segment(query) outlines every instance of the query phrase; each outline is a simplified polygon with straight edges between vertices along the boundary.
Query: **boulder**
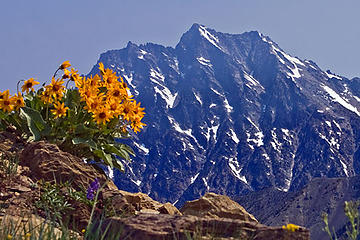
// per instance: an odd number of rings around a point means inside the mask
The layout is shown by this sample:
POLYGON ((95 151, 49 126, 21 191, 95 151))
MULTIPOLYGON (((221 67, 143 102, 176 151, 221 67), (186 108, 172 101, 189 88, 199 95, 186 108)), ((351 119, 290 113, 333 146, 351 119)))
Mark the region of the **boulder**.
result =
POLYGON ((237 219, 222 218, 202 217, 187 215, 179 216, 181 215, 149 214, 141 214, 136 216, 125 218, 114 217, 107 220, 103 227, 108 227, 113 231, 109 233, 108 238, 113 240, 116 233, 118 239, 131 239, 154 240, 171 240, 176 239, 180 240, 193 239, 242 239, 265 240, 310 240, 310 235, 308 230, 300 227, 299 229, 293 232, 277 227, 268 227, 253 221, 245 221, 237 219))
POLYGON ((201 217, 224 218, 237 219, 245 221, 257 223, 257 221, 254 216, 249 213, 240 205, 226 196, 220 195, 213 193, 207 193, 199 199, 191 201, 186 202, 184 206, 180 210, 183 215, 191 215, 201 217))
MULTIPOLYGON (((69 182, 77 190, 86 189, 95 178, 98 178, 101 185, 107 180, 105 175, 93 166, 85 163, 79 158, 59 149, 57 145, 48 143, 43 141, 29 143, 25 146, 20 155, 20 164, 28 167, 32 178, 39 181, 41 179, 45 181, 60 183, 69 182)), ((106 188, 113 190, 118 189, 111 180, 107 185, 106 188)))
POLYGON ((132 193, 120 190, 105 190, 103 193, 103 199, 111 199, 111 204, 117 215, 124 216, 134 215, 143 212, 158 214, 160 213, 174 215, 181 215, 180 211, 176 207, 169 203, 162 204, 154 200, 147 195, 143 193, 132 193))

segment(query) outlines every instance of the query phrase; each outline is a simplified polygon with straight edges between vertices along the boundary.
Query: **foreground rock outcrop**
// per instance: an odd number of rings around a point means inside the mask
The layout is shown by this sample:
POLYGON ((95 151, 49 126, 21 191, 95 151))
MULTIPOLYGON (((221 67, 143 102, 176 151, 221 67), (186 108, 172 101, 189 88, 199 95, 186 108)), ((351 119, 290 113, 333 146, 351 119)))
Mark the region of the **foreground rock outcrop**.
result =
MULTIPOLYGON (((0 220, 4 222, 8 219, 18 219, 22 216, 36 216, 37 221, 45 218, 45 212, 35 206, 43 193, 40 184, 46 182, 54 184, 67 183, 66 187, 79 191, 84 190, 97 177, 101 184, 107 183, 99 196, 99 202, 96 207, 94 220, 103 215, 105 207, 111 208, 111 214, 106 215, 102 227, 110 227, 110 232, 116 231, 121 239, 187 239, 191 237, 197 239, 292 239, 309 239, 309 230, 300 227, 295 233, 278 227, 268 227, 257 222, 255 218, 237 203, 225 196, 209 193, 197 200, 186 203, 180 211, 170 203, 160 203, 151 199, 148 195, 141 193, 131 193, 117 189, 113 182, 108 180, 101 170, 85 163, 79 158, 61 150, 55 145, 44 142, 27 143, 23 141, 13 133, 0 133, 1 144, 0 177, 0 220), (18 156, 18 163, 12 167, 13 171, 9 172, 9 162, 18 156)), ((81 229, 85 228, 90 218, 91 206, 74 200, 69 203, 74 207, 63 213, 63 219, 73 224, 73 230, 81 234, 81 229)), ((68 194, 64 186, 59 190, 61 194, 68 194)))

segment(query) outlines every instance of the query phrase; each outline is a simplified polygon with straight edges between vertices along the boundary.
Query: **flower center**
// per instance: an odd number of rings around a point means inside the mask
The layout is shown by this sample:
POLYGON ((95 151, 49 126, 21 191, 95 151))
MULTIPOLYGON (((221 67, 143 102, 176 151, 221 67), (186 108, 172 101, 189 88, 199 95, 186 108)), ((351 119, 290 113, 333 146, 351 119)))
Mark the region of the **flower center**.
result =
POLYGON ((4 105, 10 106, 8 105, 10 105, 10 101, 6 100, 4 101, 4 105))
POLYGON ((53 91, 57 92, 60 88, 58 85, 54 85, 52 89, 53 89, 53 91))
POLYGON ((113 93, 113 96, 117 97, 120 96, 120 91, 119 90, 115 90, 113 93))
POLYGON ((117 109, 117 105, 115 104, 111 104, 110 109, 114 111, 115 110, 117 109))
POLYGON ((102 112, 99 114, 99 118, 103 119, 106 118, 106 113, 102 112))
POLYGON ((26 88, 30 88, 34 85, 30 82, 29 82, 26 84, 26 88))
POLYGON ((91 103, 91 107, 92 109, 96 109, 97 105, 97 104, 98 103, 95 102, 91 103))

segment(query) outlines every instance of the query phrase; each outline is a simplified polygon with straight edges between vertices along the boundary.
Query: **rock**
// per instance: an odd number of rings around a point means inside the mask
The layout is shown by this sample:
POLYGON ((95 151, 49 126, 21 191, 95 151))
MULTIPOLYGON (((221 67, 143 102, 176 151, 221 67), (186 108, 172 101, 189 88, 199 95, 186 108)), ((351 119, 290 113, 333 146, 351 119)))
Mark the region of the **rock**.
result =
POLYGON ((27 187, 20 185, 15 185, 17 186, 10 187, 9 190, 16 193, 27 192, 31 191, 31 189, 27 187))
MULTIPOLYGON (((110 224, 110 229, 116 229, 118 234, 120 234, 119 238, 150 240, 185 239, 242 239, 265 240, 283 240, 287 239, 298 240, 306 240, 310 239, 309 230, 302 228, 293 232, 285 230, 280 227, 268 227, 253 221, 245 221, 237 219, 202 217, 187 215, 187 216, 158 214, 159 215, 149 214, 141 214, 137 216, 126 218, 115 217, 108 219, 103 227, 105 228, 110 224)), ((108 237, 112 239, 110 234, 108 237)))
POLYGON ((237 219, 257 223, 257 221, 254 216, 250 214, 240 205, 236 202, 231 200, 229 197, 212 193, 206 193, 202 198, 195 200, 186 202, 184 206, 180 210, 183 215, 190 215, 202 217, 206 216, 216 218, 226 218, 237 219))
POLYGON ((163 214, 176 215, 182 215, 180 211, 173 205, 170 203, 165 203, 164 205, 159 208, 158 209, 159 212, 163 214))
MULTIPOLYGON (((249 238, 259 240, 266 239, 275 240, 290 239, 301 240, 309 239, 309 231, 301 227, 293 233, 278 227, 268 227, 261 224, 241 206, 227 197, 212 193, 208 193, 200 199, 189 202, 181 209, 182 213, 170 203, 161 203, 154 200, 144 193, 131 193, 117 189, 111 181, 100 193, 92 220, 96 222, 102 214, 105 206, 111 215, 101 222, 103 228, 110 227, 110 231, 114 231, 120 234, 117 239, 183 239, 193 238, 198 239, 245 239, 249 238)), ((34 207, 42 190, 34 184, 37 180, 60 183, 68 181, 71 187, 78 190, 85 188, 97 177, 102 184, 107 180, 106 176, 90 165, 85 164, 81 159, 62 151, 55 145, 43 142, 35 142, 26 144, 20 155, 20 172, 15 175, 13 179, 7 179, 0 173, 0 199, 5 211, 1 211, 0 216, 4 215, 0 220, 8 216, 12 216, 18 219, 22 216, 42 213, 34 207)), ((63 222, 68 222, 73 224, 75 230, 79 231, 86 227, 90 217, 91 207, 80 201, 72 199, 68 203, 74 208, 63 214, 63 222)), ((66 189, 61 189, 64 195, 66 195, 66 189)), ((109 235, 107 239, 114 239, 109 235)))
MULTIPOLYGON (((42 179, 51 182, 63 183, 67 181, 77 190, 84 188, 86 189, 91 182, 97 177, 102 185, 106 180, 106 176, 102 174, 92 166, 84 163, 81 159, 69 153, 61 151, 56 145, 41 141, 37 142, 28 143, 22 151, 20 157, 20 164, 28 167, 31 173, 31 177, 36 180, 42 179)), ((106 187, 115 191, 117 188, 111 180, 106 187)))
POLYGON ((103 199, 111 199, 111 204, 116 213, 117 214, 123 216, 129 216, 137 214, 141 212, 145 212, 160 213, 174 215, 181 215, 180 211, 176 207, 169 203, 162 204, 154 200, 147 195, 143 193, 130 193, 125 191, 119 190, 104 190, 103 195, 103 199))

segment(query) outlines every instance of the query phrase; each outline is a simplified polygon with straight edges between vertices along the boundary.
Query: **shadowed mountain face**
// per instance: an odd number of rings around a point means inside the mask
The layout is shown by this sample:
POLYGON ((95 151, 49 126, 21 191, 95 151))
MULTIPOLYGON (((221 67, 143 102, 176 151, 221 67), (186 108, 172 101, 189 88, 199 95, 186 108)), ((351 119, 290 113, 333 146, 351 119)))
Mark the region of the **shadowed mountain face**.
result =
MULTIPOLYGON (((145 129, 134 138, 135 142, 130 142, 137 154, 124 173, 115 172, 115 182, 120 189, 148 193, 152 198, 163 202, 168 201, 181 206, 185 200, 194 199, 210 191, 234 197, 271 187, 283 192, 298 190, 315 177, 338 177, 353 176, 360 172, 360 78, 350 80, 322 70, 312 61, 298 59, 287 54, 269 38, 257 32, 248 32, 241 34, 229 34, 217 32, 196 23, 183 36, 175 48, 152 44, 136 45, 129 42, 126 48, 101 54, 99 61, 119 74, 127 81, 131 92, 146 108, 145 129)), ((99 73, 95 65, 90 74, 99 73)))
POLYGON ((274 188, 270 188, 251 193, 245 196, 242 196, 236 199, 240 204, 246 208, 249 212, 255 216, 257 220, 271 226, 277 226, 291 223, 303 226, 310 229, 311 239, 329 239, 328 235, 323 231, 324 223, 322 217, 322 213, 327 213, 331 230, 334 229, 338 237, 344 237, 338 239, 346 239, 346 225, 349 221, 344 212, 344 201, 355 201, 360 199, 360 176, 345 178, 315 178, 302 189, 296 192, 282 192, 274 188))

